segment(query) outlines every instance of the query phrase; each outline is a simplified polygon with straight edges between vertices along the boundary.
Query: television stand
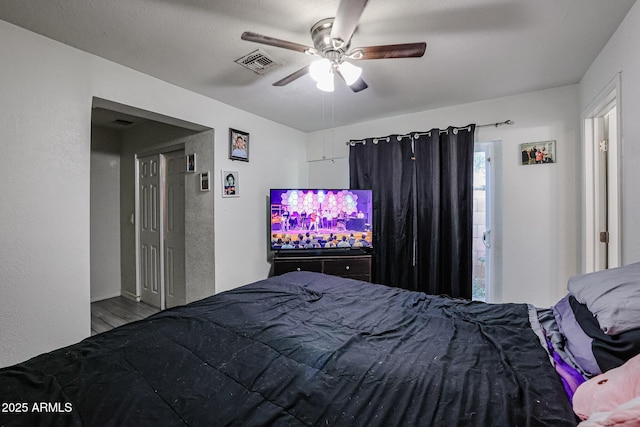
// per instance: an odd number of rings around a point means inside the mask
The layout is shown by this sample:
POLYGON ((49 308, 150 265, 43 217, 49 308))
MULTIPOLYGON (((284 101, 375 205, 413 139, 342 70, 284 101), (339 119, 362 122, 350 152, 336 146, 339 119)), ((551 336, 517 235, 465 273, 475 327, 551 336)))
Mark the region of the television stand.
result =
POLYGON ((311 254, 307 253, 303 255, 298 253, 294 256, 287 254, 280 254, 276 253, 274 256, 274 275, 276 276, 295 271, 305 271, 318 272, 348 278, 371 282, 372 258, 371 254, 362 253, 354 254, 334 254, 326 253, 311 254))

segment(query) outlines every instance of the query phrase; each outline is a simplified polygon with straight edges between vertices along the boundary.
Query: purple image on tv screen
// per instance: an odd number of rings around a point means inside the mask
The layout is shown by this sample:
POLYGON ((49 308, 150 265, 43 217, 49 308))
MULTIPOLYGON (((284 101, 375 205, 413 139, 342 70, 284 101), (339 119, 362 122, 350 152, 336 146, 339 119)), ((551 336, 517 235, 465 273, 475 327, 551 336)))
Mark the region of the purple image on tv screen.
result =
POLYGON ((322 189, 271 189, 270 194, 270 230, 271 250, 282 250, 371 248, 373 240, 372 217, 372 190, 322 189))

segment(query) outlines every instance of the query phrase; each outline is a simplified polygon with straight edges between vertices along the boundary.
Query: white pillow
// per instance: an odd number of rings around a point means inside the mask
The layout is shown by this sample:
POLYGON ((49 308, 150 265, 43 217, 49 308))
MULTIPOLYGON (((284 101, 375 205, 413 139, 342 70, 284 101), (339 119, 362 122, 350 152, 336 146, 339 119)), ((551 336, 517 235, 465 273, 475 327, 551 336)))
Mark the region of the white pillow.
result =
POLYGON ((596 318, 602 330, 609 335, 616 335, 631 329, 640 328, 640 262, 621 267, 572 277, 568 281, 568 290, 580 303, 585 304, 596 318))

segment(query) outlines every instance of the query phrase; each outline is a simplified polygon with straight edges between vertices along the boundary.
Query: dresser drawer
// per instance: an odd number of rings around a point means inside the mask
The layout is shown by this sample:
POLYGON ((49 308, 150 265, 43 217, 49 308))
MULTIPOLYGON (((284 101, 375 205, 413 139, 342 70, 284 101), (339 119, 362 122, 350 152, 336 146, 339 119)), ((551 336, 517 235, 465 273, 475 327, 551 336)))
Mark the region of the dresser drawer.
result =
POLYGON ((318 272, 322 272, 322 260, 288 260, 286 261, 276 262, 274 266, 274 274, 279 275, 295 271, 303 271, 318 272))
POLYGON ((362 276, 370 274, 370 259, 334 259, 330 260, 325 260, 323 272, 327 274, 345 276, 362 276))
POLYGON ((277 276, 290 272, 301 271, 317 272, 337 276, 371 282, 371 265, 372 259, 371 255, 365 254, 357 256, 314 256, 302 257, 278 256, 274 257, 274 263, 273 274, 277 276))

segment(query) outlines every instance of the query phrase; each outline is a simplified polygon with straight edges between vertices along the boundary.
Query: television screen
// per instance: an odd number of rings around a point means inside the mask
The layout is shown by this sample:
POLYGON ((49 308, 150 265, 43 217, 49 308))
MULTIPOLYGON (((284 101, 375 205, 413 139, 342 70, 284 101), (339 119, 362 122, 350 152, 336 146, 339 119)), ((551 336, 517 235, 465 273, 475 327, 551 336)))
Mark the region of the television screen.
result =
POLYGON ((276 250, 363 249, 372 248, 372 190, 322 189, 270 189, 271 227, 270 231, 271 249, 276 250))

